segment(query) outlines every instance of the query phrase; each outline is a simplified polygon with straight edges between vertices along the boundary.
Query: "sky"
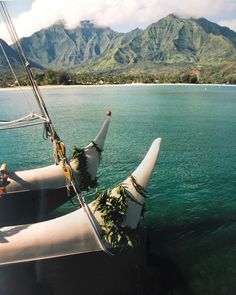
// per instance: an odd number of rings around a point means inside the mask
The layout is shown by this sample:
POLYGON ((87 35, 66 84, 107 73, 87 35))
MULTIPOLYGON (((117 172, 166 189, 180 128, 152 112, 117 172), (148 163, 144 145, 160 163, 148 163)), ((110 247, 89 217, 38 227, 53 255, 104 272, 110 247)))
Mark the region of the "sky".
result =
MULTIPOLYGON (((150 24, 157 21, 171 13, 175 14, 182 17, 190 17, 197 18, 204 17, 211 21, 215 22, 221 25, 226 26, 236 31, 236 0, 13 0, 11 1, 5 1, 6 3, 19 37, 26 37, 41 29, 52 25, 59 20, 63 20, 68 28, 73 28, 80 24, 80 20, 90 20, 100 26, 109 26, 114 30, 120 32, 126 32, 136 28, 145 28, 150 24)), ((0 37, 9 43, 11 43, 2 20, 0 15, 0 37)))

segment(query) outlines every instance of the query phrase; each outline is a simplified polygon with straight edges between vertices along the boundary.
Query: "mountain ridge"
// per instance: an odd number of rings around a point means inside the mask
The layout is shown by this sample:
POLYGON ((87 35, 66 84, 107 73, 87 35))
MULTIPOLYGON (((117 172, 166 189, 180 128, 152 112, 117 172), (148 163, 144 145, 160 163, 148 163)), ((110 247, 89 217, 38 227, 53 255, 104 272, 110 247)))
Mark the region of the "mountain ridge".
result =
MULTIPOLYGON (((229 66, 230 63, 234 63, 236 59, 236 32, 209 21, 204 18, 195 19, 191 18, 182 18, 171 14, 151 24, 145 29, 141 29, 137 28, 127 33, 121 33, 114 31, 108 27, 98 27, 88 20, 81 22, 81 25, 73 29, 67 29, 62 22, 55 24, 48 28, 40 30, 29 37, 21 38, 20 43, 26 55, 36 68, 64 69, 73 71, 110 74, 143 73, 154 73, 166 69, 174 68, 178 69, 204 67, 223 67, 226 63, 228 68, 235 68, 229 66)), ((9 55, 14 59, 14 51, 9 55)))

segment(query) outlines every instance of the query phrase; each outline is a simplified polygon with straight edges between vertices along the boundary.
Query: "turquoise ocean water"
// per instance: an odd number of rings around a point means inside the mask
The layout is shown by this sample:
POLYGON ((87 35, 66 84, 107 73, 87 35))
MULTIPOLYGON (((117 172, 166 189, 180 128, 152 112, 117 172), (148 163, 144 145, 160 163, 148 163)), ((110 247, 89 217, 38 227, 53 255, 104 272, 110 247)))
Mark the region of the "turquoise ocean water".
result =
MULTIPOLYGON (((236 117, 236 87, 222 86, 186 86, 145 85, 141 86, 83 87, 51 88, 42 90, 48 109, 58 132, 68 147, 68 153, 71 153, 73 145, 83 147, 93 139, 102 124, 107 108, 112 110, 112 119, 99 172, 100 188, 107 188, 123 180, 134 170, 145 154, 153 140, 158 137, 162 137, 161 152, 150 184, 144 223, 148 239, 147 252, 156 272, 165 273, 165 282, 162 281, 162 293, 152 293, 157 294, 235 294, 236 290, 236 117)), ((42 126, 1 132, 0 162, 7 162, 10 169, 19 170, 47 165, 52 162, 52 151, 50 142, 42 140, 42 126)), ((26 105, 16 91, 0 91, 0 119, 13 119, 28 112, 26 105)), ((72 204, 66 204, 53 214, 58 215, 74 209, 72 204)), ((91 200, 92 192, 86 197, 91 200)))

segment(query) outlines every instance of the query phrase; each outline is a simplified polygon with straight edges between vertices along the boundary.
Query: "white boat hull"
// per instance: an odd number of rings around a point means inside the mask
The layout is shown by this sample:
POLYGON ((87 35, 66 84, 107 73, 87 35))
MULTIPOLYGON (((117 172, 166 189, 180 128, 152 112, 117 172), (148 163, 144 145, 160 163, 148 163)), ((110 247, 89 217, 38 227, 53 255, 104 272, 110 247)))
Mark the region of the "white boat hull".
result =
MULTIPOLYGON (((46 167, 28 170, 24 171, 10 172, 8 180, 9 183, 6 187, 6 192, 0 199, 0 225, 11 224, 16 224, 15 221, 19 219, 22 223, 29 218, 34 218, 36 220, 50 211, 56 208, 70 199, 67 192, 65 175, 60 165, 51 165, 46 167)), ((87 170, 92 180, 95 180, 101 156, 99 152, 92 142, 84 148, 87 161, 87 170)), ((109 127, 110 117, 107 117, 103 124, 103 125, 93 142, 94 142, 101 151, 103 149, 108 128, 109 127)), ((80 185, 80 175, 74 169, 73 171, 77 184, 80 185)), ((71 168, 75 168, 75 160, 70 160, 71 168)))
MULTIPOLYGON (((96 236, 89 220, 83 208, 81 208, 70 214, 51 220, 33 224, 13 226, 1 228, 0 233, 0 265, 21 262, 50 258, 69 255, 98 251, 102 250, 101 244, 96 236)), ((146 156, 138 168, 134 172, 137 182, 146 187, 150 178, 153 169, 159 152, 160 143, 160 139, 156 139, 153 143, 146 156)), ((128 226, 134 228, 137 226, 140 215, 140 205, 131 200, 128 205, 128 210, 125 223, 128 226)), ((133 190, 133 183, 129 177, 125 182, 126 189, 134 199, 143 202, 142 196, 135 190, 133 190)), ((101 231, 101 216, 98 210, 94 216, 94 220, 98 226, 98 230, 101 231)), ((91 203, 89 208, 93 209, 93 203, 91 203)))
MULTIPOLYGON (((6 188, 6 191, 8 194, 18 192, 33 190, 54 189, 66 186, 66 182, 64 173, 60 165, 55 165, 55 164, 46 167, 22 171, 13 172, 9 174, 9 184, 6 188)), ((84 148, 87 159, 88 167, 88 171, 93 181, 96 177, 96 175, 99 163, 100 156, 97 151, 92 144, 90 144, 84 148)), ((110 120, 109 116, 105 121, 100 131, 94 141, 98 145, 99 149, 103 149, 106 136, 110 120)), ((73 161, 70 162, 73 169, 73 161)))

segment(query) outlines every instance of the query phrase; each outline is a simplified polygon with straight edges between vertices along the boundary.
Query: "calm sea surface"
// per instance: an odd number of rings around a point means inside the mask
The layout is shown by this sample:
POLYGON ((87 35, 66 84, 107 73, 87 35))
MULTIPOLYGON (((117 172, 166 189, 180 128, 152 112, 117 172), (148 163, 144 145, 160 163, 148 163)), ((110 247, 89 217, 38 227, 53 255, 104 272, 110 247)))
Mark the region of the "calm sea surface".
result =
MULTIPOLYGON (((147 207, 144 223, 148 238, 147 250, 149 257, 161 273, 165 273, 166 282, 162 283, 163 293, 152 293, 159 294, 236 294, 236 118, 236 87, 216 86, 183 86, 146 85, 142 86, 84 87, 53 88, 43 89, 45 100, 57 131, 68 147, 68 154, 74 145, 83 147, 94 138, 104 119, 106 110, 111 109, 113 114, 103 157, 99 171, 100 188, 107 188, 123 180, 134 170, 145 154, 153 140, 158 137, 162 138, 161 150, 156 168, 150 183, 147 207)), ((19 170, 47 165, 52 162, 52 150, 50 142, 42 140, 42 126, 8 131, 1 131, 0 152, 0 162, 7 162, 12 170, 19 170)), ((12 119, 27 113, 27 107, 22 98, 16 91, 0 91, 0 119, 12 119)), ((74 209, 71 204, 66 204, 55 213, 59 215, 74 209)))

